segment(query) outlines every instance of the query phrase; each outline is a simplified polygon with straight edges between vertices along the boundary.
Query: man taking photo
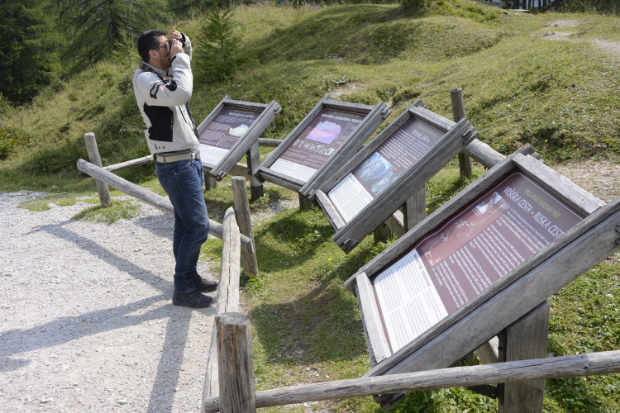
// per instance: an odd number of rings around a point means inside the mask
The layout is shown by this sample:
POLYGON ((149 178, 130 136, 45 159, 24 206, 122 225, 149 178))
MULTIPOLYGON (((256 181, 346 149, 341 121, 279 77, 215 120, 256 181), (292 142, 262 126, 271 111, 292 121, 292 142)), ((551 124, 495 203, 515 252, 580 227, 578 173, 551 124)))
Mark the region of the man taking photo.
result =
POLYGON ((176 261, 174 279, 173 305, 199 308, 209 306, 214 299, 200 293, 217 290, 218 282, 203 280, 197 272, 197 264, 202 244, 208 239, 209 221, 202 190, 204 178, 196 130, 189 111, 188 102, 192 96, 193 78, 190 63, 192 49, 189 38, 173 28, 172 34, 167 37, 165 32, 154 30, 143 33, 137 40, 138 52, 143 60, 134 74, 133 82, 136 99, 146 126, 145 134, 148 146, 155 160, 157 178, 168 195, 174 209, 175 217, 173 243, 173 252, 176 261))

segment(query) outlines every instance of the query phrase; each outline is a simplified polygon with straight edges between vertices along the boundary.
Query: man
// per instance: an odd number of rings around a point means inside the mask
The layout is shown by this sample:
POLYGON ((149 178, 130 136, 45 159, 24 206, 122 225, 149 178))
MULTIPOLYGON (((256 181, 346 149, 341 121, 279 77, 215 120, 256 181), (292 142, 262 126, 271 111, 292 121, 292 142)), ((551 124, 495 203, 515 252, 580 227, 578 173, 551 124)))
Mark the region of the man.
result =
POLYGON ((173 304, 197 308, 209 306, 214 299, 200 293, 217 289, 217 282, 204 280, 197 274, 197 263, 202 245, 207 239, 209 227, 208 215, 202 192, 204 179, 197 135, 188 107, 193 87, 193 78, 190 65, 191 45, 189 38, 174 29, 168 39, 165 32, 153 30, 142 33, 137 42, 138 51, 143 60, 134 74, 133 82, 136 99, 147 128, 145 133, 148 146, 156 161, 156 175, 174 207, 175 217, 173 251, 176 262, 174 280, 173 304))

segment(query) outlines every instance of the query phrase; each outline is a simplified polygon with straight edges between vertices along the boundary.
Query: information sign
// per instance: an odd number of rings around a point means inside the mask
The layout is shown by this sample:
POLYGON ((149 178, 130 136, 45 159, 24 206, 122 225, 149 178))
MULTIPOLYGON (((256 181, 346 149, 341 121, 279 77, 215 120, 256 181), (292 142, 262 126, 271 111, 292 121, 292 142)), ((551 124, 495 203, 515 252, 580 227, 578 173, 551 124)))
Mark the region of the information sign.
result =
POLYGON ((403 256, 371 279, 390 351, 394 353, 416 338, 442 319, 467 303, 501 278, 582 220, 584 216, 550 193, 543 187, 521 172, 513 172, 493 188, 478 198, 435 231, 429 234, 413 245, 403 256))
POLYGON ((264 110, 256 110, 233 107, 224 107, 215 118, 202 131, 199 135, 201 158, 203 163, 213 166, 217 165, 228 153, 231 148, 241 139, 259 117, 264 110))
POLYGON ((400 127, 368 157, 333 188, 327 194, 343 221, 347 223, 375 198, 384 191, 419 159, 438 143, 444 132, 416 118, 411 118, 404 125, 400 127))
POLYGON ((367 115, 353 112, 328 108, 323 110, 303 131, 271 166, 271 170, 288 175, 305 183, 315 174, 336 150, 342 146, 367 115))

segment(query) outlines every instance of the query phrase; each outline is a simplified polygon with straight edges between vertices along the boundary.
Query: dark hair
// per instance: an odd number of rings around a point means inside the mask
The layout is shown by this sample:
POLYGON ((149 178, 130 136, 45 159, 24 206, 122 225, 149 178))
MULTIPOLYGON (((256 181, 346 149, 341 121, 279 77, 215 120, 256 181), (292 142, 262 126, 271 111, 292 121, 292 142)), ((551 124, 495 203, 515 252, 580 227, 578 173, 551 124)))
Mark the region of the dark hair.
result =
POLYGON ((166 36, 167 33, 162 31, 156 30, 150 30, 145 32, 140 35, 137 41, 137 46, 138 52, 144 62, 148 63, 150 58, 149 53, 150 50, 154 50, 158 48, 160 43, 158 37, 162 36, 166 36))

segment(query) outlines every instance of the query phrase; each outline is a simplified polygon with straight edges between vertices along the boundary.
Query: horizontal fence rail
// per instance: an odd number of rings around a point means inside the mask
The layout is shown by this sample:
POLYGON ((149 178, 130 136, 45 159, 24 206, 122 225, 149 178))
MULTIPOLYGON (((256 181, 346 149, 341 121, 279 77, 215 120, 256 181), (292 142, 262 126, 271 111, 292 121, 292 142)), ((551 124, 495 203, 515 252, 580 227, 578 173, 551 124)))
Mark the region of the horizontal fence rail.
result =
MULTIPOLYGON (((420 372, 319 383, 261 391, 255 393, 256 408, 294 404, 306 402, 338 399, 404 392, 408 392, 455 387, 468 387, 493 383, 503 383, 511 381, 548 379, 616 373, 620 371, 620 351, 604 352, 540 359, 518 361, 476 366, 447 368, 420 372)), ((220 411, 219 398, 213 397, 204 400, 204 413, 212 413, 220 411)))

